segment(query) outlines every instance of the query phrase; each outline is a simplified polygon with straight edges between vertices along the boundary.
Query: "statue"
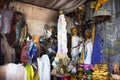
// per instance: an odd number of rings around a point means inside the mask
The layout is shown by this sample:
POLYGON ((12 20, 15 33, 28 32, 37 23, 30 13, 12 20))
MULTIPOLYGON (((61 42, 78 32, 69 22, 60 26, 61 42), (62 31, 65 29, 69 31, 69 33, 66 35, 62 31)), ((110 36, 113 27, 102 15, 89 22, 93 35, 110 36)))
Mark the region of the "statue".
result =
POLYGON ((84 56, 85 56, 84 59, 84 64, 91 64, 92 51, 93 47, 91 38, 91 34, 90 30, 86 30, 85 33, 86 40, 84 44, 85 45, 84 56))
POLYGON ((79 52, 80 54, 79 50, 80 46, 79 44, 81 41, 83 39, 78 36, 77 35, 77 28, 75 26, 74 29, 73 27, 71 31, 72 33, 72 42, 71 51, 71 55, 72 61, 74 66, 76 66, 79 58, 79 52))

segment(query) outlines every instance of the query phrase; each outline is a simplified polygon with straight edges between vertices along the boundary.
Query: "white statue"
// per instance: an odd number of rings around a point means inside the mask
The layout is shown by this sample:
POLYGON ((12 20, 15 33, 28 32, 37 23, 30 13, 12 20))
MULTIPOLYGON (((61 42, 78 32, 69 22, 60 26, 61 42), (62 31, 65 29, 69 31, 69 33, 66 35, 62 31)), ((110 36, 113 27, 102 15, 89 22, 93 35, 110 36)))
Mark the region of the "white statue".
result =
POLYGON ((74 65, 76 65, 78 61, 79 57, 79 52, 80 54, 79 50, 80 46, 79 44, 82 40, 82 38, 78 36, 77 35, 77 30, 74 26, 74 28, 72 28, 71 32, 72 30, 72 41, 71 54, 72 60, 74 65))
POLYGON ((84 46, 85 44, 85 50, 84 55, 86 55, 86 57, 84 57, 84 64, 91 64, 92 52, 93 46, 91 38, 91 34, 89 30, 86 30, 85 32, 85 36, 87 40, 86 39, 84 46))

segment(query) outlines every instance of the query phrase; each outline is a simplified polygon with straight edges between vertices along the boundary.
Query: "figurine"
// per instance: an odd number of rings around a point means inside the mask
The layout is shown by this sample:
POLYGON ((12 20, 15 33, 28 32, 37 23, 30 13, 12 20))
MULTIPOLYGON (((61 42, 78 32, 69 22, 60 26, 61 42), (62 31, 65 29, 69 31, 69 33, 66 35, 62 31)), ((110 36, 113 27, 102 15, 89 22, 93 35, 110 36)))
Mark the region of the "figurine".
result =
POLYGON ((119 65, 118 64, 114 64, 113 66, 114 72, 114 74, 119 74, 119 65))
POLYGON ((85 46, 84 57, 85 55, 84 60, 84 64, 91 64, 92 51, 93 47, 91 38, 91 34, 90 30, 86 30, 85 33, 86 40, 84 44, 85 46))
POLYGON ((77 64, 79 57, 79 42, 83 39, 78 36, 77 35, 77 28, 75 27, 71 29, 72 35, 72 42, 71 55, 72 60, 75 66, 77 64))

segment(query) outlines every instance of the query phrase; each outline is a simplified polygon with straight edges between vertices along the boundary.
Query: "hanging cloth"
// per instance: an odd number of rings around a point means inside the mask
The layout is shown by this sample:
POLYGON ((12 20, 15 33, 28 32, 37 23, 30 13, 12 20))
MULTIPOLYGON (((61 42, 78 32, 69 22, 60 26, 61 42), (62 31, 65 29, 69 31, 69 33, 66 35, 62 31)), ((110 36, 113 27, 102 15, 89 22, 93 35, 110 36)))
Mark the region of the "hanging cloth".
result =
POLYGON ((38 69, 34 77, 34 80, 39 80, 39 76, 38 69))
POLYGON ((11 47, 8 43, 6 38, 4 34, 2 34, 3 37, 1 39, 1 44, 2 48, 1 46, 1 52, 4 56, 4 63, 6 64, 7 63, 11 63, 15 62, 15 49, 11 47))
POLYGON ((102 52, 102 49, 103 43, 101 35, 100 37, 100 32, 101 26, 96 26, 96 29, 94 42, 93 47, 92 58, 92 62, 93 66, 95 64, 100 64, 102 60, 101 61, 102 57, 101 59, 102 52))
POLYGON ((50 70, 50 61, 48 55, 42 55, 42 56, 43 57, 37 58, 38 65, 39 77, 40 79, 38 80, 50 80, 50 73, 51 75, 50 70))
POLYGON ((27 52, 30 42, 31 41, 27 41, 25 45, 22 49, 21 56, 21 62, 24 63, 28 63, 28 59, 27 52))
POLYGON ((4 66, 6 71, 5 72, 5 80, 27 80, 26 71, 23 65, 22 64, 18 64, 10 63, 4 66))
POLYGON ((1 20, 2 18, 1 23, 1 29, 2 31, 1 32, 5 34, 10 32, 12 22, 14 10, 10 9, 4 9, 1 14, 2 17, 1 20))
POLYGON ((27 80, 35 80, 33 79, 34 77, 34 71, 32 65, 27 64, 25 67, 27 74, 27 80))
POLYGON ((37 43, 36 43, 32 41, 31 41, 29 46, 28 49, 27 54, 29 62, 27 63, 31 64, 33 60, 34 61, 37 59, 38 47, 37 43))

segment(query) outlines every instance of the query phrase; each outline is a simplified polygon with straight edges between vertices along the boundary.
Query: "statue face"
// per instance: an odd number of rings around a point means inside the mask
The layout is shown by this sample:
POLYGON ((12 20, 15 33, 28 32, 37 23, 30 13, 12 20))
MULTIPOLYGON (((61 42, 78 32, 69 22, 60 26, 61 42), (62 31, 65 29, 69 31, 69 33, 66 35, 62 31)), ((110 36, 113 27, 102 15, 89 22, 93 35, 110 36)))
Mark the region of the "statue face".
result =
POLYGON ((119 67, 119 65, 117 64, 115 64, 113 65, 114 69, 118 69, 119 67))
POLYGON ((75 28, 72 29, 72 34, 75 35, 77 35, 77 29, 75 28))
POLYGON ((34 35, 32 41, 33 39, 33 41, 38 43, 40 39, 40 36, 36 35, 34 35))
POLYGON ((85 36, 88 40, 91 36, 91 33, 89 32, 85 32, 85 36))

